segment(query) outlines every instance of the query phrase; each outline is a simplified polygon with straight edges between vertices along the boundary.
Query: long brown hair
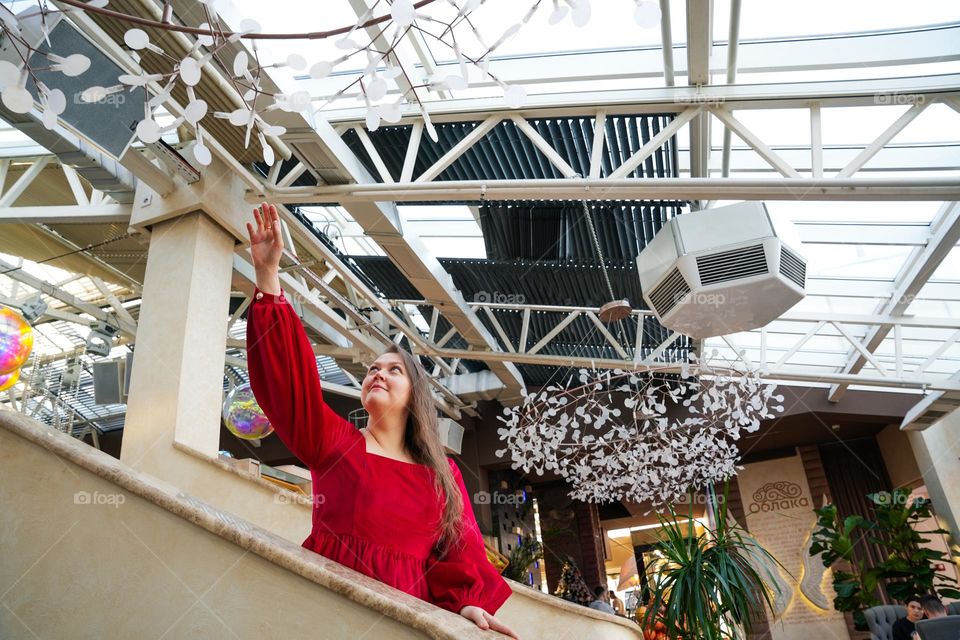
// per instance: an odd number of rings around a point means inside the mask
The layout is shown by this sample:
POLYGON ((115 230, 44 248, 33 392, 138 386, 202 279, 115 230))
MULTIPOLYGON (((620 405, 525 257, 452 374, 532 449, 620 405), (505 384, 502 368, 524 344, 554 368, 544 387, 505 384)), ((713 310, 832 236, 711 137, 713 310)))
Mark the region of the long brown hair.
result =
POLYGON ((411 382, 411 388, 404 439, 406 447, 415 461, 435 470, 435 486, 437 497, 445 496, 445 502, 437 529, 441 553, 456 542, 461 534, 459 523, 465 508, 459 488, 453 476, 440 438, 436 404, 431 393, 429 376, 416 357, 392 344, 385 352, 400 355, 411 382))

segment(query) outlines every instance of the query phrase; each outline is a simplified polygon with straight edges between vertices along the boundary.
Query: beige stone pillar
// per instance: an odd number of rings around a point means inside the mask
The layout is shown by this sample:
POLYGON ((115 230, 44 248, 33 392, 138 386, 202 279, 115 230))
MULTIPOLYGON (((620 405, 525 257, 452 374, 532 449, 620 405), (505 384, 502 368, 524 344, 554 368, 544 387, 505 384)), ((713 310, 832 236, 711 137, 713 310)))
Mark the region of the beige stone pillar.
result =
POLYGON ((169 457, 174 439, 214 458, 219 448, 219 414, 221 405, 227 324, 234 245, 234 238, 203 212, 198 211, 158 223, 152 228, 133 362, 126 421, 121 456, 121 461, 160 477, 165 476, 163 459, 169 457))
POLYGON ((960 544, 960 410, 955 410, 927 429, 909 432, 910 441, 921 473, 935 509, 943 524, 951 530, 953 545, 960 544))

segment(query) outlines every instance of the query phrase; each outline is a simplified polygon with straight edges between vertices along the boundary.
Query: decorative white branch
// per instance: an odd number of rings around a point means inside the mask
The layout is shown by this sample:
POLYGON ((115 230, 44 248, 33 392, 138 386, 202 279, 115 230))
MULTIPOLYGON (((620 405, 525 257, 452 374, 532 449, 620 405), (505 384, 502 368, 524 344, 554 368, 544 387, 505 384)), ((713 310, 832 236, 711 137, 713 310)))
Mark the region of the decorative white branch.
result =
POLYGON ((783 411, 783 396, 775 395, 776 387, 762 382, 758 372, 747 373, 709 366, 692 354, 678 376, 659 373, 655 367, 599 371, 582 369, 564 385, 551 385, 527 396, 522 405, 504 410, 498 434, 507 447, 496 452, 500 458, 509 454, 513 467, 526 473, 553 471, 572 484, 571 498, 592 502, 605 502, 620 498, 654 507, 682 499, 691 491, 735 476, 741 453, 735 442, 745 433, 757 432, 761 421, 783 411))

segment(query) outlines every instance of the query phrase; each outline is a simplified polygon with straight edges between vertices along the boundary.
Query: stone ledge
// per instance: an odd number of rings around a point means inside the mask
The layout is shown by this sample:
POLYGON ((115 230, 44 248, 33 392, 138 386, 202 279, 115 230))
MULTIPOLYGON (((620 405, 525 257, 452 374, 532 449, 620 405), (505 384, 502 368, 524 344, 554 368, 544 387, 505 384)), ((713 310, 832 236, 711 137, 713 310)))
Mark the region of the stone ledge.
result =
POLYGON ((507 580, 515 594, 530 598, 545 605, 558 608, 574 614, 595 619, 608 623, 613 623, 624 627, 635 633, 641 638, 643 637, 642 630, 638 624, 627 618, 603 612, 570 602, 558 597, 546 594, 540 591, 523 585, 511 580, 507 580))
POLYGON ((450 640, 506 637, 494 632, 483 632, 465 618, 437 607, 303 548, 244 520, 238 518, 147 474, 137 472, 109 455, 54 429, 16 412, 0 408, 0 427, 46 449, 57 457, 74 464, 228 541, 302 577, 436 639, 450 640))
POLYGON ((281 487, 258 476, 246 473, 229 463, 219 458, 212 458, 189 446, 173 441, 173 448, 202 461, 209 463, 218 468, 238 476, 272 492, 284 497, 285 502, 312 509, 311 498, 281 487))

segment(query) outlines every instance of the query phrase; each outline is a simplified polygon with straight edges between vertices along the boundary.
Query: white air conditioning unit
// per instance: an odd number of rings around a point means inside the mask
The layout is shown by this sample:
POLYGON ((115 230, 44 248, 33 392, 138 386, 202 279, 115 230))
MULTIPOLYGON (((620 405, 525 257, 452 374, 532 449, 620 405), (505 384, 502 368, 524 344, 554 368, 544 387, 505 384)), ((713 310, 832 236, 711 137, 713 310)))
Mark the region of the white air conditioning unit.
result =
POLYGON ((670 219, 636 259, 644 299, 665 327, 697 339, 730 334, 762 327, 783 314, 805 296, 806 261, 798 252, 799 241, 791 224, 785 221, 774 222, 762 202, 747 202, 685 214, 670 219))

